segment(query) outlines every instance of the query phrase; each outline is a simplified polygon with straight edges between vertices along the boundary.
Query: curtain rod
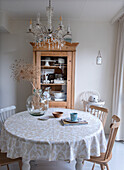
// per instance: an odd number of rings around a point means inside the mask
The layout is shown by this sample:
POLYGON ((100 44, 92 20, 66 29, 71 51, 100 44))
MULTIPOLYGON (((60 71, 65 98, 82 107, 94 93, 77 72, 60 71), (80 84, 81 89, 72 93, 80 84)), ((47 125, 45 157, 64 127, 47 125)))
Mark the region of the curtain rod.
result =
POLYGON ((124 16, 124 6, 123 9, 122 7, 116 15, 115 15, 111 21, 111 24, 113 24, 117 21, 122 17, 124 16))

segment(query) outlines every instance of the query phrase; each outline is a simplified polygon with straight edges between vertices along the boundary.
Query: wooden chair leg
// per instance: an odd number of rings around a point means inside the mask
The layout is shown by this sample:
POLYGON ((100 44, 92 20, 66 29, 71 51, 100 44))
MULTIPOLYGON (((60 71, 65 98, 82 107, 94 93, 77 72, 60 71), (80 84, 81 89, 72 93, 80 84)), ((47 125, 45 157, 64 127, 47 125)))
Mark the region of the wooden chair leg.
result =
POLYGON ((20 170, 22 170, 22 160, 19 161, 19 166, 20 170))
POLYGON ((109 170, 108 164, 106 164, 107 170, 109 170))
POLYGON ((9 165, 7 163, 7 170, 9 170, 9 165))
POLYGON ((102 164, 100 164, 101 170, 104 170, 104 165, 102 164))
POLYGON ((92 169, 93 170, 94 170, 95 164, 94 162, 92 169))

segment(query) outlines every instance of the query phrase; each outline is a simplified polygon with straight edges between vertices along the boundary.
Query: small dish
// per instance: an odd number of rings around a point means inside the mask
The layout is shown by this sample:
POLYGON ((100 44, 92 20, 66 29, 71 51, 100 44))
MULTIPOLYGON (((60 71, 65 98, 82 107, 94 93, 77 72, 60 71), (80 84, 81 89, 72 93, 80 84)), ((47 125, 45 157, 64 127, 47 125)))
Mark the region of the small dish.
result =
POLYGON ((60 118, 63 114, 63 112, 54 112, 52 113, 55 118, 60 118))
POLYGON ((42 118, 38 118, 38 120, 45 121, 49 119, 49 117, 44 117, 42 118))
POLYGON ((65 62, 66 61, 62 58, 58 58, 58 63, 60 64, 64 64, 65 62))
POLYGON ((37 112, 34 112, 30 113, 30 115, 35 116, 43 116, 44 114, 45 113, 37 112))

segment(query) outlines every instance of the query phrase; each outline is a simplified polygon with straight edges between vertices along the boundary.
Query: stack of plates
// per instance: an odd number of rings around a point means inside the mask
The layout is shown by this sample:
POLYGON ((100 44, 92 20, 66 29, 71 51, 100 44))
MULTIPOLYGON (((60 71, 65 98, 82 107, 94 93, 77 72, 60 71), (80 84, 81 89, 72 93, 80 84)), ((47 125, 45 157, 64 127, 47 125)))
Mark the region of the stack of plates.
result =
POLYGON ((65 93, 64 92, 56 91, 54 93, 54 101, 65 101, 66 97, 65 93))
POLYGON ((54 98, 55 101, 65 101, 65 98, 59 98, 61 99, 54 98))
POLYGON ((65 80, 60 80, 54 79, 54 83, 57 84, 64 84, 65 82, 65 80))

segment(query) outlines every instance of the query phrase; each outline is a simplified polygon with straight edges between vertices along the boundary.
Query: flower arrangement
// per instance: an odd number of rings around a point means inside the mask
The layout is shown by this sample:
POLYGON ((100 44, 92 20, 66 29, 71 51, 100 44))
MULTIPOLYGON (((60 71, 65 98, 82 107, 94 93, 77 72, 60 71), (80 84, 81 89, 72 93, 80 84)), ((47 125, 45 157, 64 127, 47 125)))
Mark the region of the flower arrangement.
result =
POLYGON ((11 67, 12 72, 12 76, 15 80, 20 81, 21 79, 24 80, 31 81, 32 83, 32 81, 37 79, 40 73, 40 69, 34 65, 30 63, 29 65, 29 63, 25 63, 23 60, 19 59, 20 60, 15 60, 15 62, 11 65, 10 69, 11 67))
POLYGON ((33 86, 33 81, 36 81, 40 74, 40 69, 34 65, 30 63, 25 63, 24 60, 20 59, 19 60, 15 60, 15 61, 10 67, 10 68, 12 71, 12 73, 11 78, 12 76, 15 80, 19 81, 22 80, 26 80, 30 82, 32 85, 34 89, 36 89, 34 85, 33 86))
MULTIPOLYGON (((15 80, 19 81, 22 80, 26 80, 30 82, 33 87, 34 91, 34 95, 29 96, 29 98, 27 100, 27 108, 29 112, 34 113, 34 109, 37 112, 47 110, 49 106, 48 105, 49 96, 45 95, 44 96, 41 89, 36 89, 35 85, 34 87, 34 81, 35 83, 40 75, 40 68, 30 63, 25 63, 24 60, 20 59, 19 60, 15 60, 15 61, 10 67, 12 71, 12 73, 11 78, 12 76, 15 80)), ((47 90, 49 90, 48 88, 47 90)))
POLYGON ((44 97, 42 93, 42 90, 40 89, 36 89, 34 85, 34 83, 38 78, 40 74, 40 68, 39 68, 32 64, 26 63, 22 60, 20 58, 19 60, 15 60, 15 61, 10 67, 12 71, 12 75, 10 76, 12 77, 16 80, 18 81, 22 80, 26 80, 30 82, 32 85, 34 89, 34 94, 28 97, 26 104, 27 109, 30 114, 37 115, 43 115, 46 109, 47 111, 48 107, 48 102, 47 98, 44 97))

